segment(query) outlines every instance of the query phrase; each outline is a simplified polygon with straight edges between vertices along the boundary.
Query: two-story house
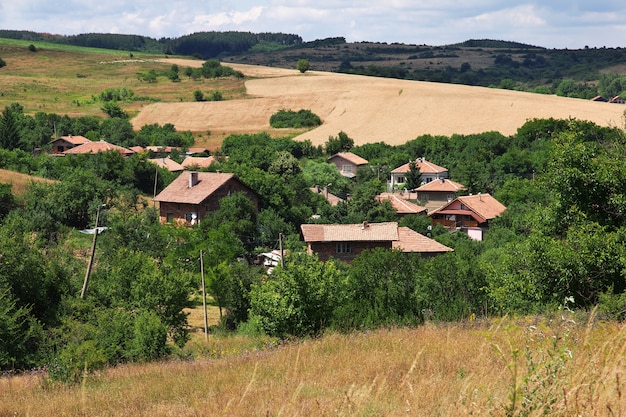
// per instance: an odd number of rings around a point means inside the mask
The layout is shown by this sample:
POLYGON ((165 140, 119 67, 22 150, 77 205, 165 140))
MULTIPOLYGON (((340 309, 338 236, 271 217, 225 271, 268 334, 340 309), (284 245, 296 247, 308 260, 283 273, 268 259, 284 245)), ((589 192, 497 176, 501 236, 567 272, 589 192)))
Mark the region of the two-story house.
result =
POLYGON ((406 178, 410 170, 412 164, 416 167, 420 174, 420 180, 421 184, 425 184, 435 180, 448 178, 449 176, 448 169, 439 166, 423 158, 418 158, 414 161, 411 161, 391 171, 390 175, 390 179, 388 183, 388 191, 393 191, 404 188, 406 182, 406 178))
POLYGON ((453 231, 460 231, 466 233, 471 238, 477 240, 482 240, 484 233, 489 227, 489 222, 506 211, 506 207, 489 194, 475 194, 477 195, 461 196, 428 214, 432 220, 433 225, 441 225, 453 231))
POLYGON ((91 141, 90 140, 82 136, 66 135, 68 136, 62 136, 55 139, 51 142, 52 147, 52 151, 54 155, 63 155, 65 151, 76 147, 84 144, 91 141))
POLYGON ((219 209, 219 200, 236 192, 242 192, 249 198, 258 210, 258 195, 250 188, 231 173, 195 172, 184 172, 154 198, 154 201, 159 203, 159 209, 161 223, 174 222, 193 225, 201 221, 208 213, 219 209))
POLYGON ((328 158, 328 161, 336 166, 342 175, 349 178, 354 178, 356 175, 358 167, 368 164, 367 160, 353 153, 349 152, 342 152, 335 154, 328 158))
POLYGON ((448 179, 441 178, 441 179, 428 182, 419 187, 415 190, 417 199, 429 212, 433 211, 454 200, 461 192, 466 190, 466 186, 448 179))

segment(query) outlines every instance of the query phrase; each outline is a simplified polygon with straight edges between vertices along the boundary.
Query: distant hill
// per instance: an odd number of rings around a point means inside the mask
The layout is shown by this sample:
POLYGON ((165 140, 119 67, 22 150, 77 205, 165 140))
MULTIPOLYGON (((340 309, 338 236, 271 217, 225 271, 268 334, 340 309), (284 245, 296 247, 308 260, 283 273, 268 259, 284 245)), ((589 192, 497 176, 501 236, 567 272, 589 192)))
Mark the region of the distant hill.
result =
POLYGON ((598 95, 596 85, 602 74, 611 73, 626 75, 626 48, 549 49, 506 40, 472 39, 457 44, 438 46, 376 42, 347 42, 342 36, 305 42, 296 34, 236 32, 200 32, 176 38, 155 39, 138 35, 106 34, 91 33, 69 36, 23 31, 0 30, 0 37, 34 41, 43 41, 126 51, 188 56, 203 59, 217 58, 226 62, 288 68, 295 68, 298 59, 308 59, 312 70, 346 73, 391 78, 482 86, 554 94, 563 80, 572 80, 577 83, 575 91, 569 91, 567 96, 587 99, 598 95))

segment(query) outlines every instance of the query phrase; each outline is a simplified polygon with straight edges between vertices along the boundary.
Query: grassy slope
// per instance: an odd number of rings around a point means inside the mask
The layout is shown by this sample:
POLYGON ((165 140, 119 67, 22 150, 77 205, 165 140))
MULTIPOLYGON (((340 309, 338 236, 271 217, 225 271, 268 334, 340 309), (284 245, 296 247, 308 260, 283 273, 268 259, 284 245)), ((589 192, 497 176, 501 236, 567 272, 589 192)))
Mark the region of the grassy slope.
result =
POLYGON ((236 336, 194 341, 204 354, 202 360, 122 366, 89 376, 79 386, 51 386, 34 375, 0 379, 0 415, 132 416, 262 416, 295 415, 416 416, 523 415, 544 415, 539 411, 546 406, 547 415, 624 415, 626 399, 622 397, 624 364, 621 358, 626 347, 624 327, 613 324, 597 323, 587 328, 584 317, 579 325, 556 317, 550 321, 505 320, 489 323, 469 323, 446 326, 428 324, 417 329, 392 329, 347 335, 329 334, 321 338, 268 349, 259 344, 244 345, 245 339, 236 336))
MULTIPOLYGON (((180 67, 180 82, 175 83, 161 75, 156 83, 146 83, 139 80, 137 73, 154 70, 162 74, 171 67, 167 57, 133 53, 133 57, 127 52, 34 42, 38 52, 29 52, 28 47, 31 42, 0 39, 0 57, 8 64, 0 70, 0 109, 16 102, 24 107, 25 113, 33 115, 37 112, 55 113, 61 115, 107 117, 101 110, 102 103, 93 99, 107 88, 130 88, 138 100, 121 103, 122 108, 132 116, 144 106, 156 101, 171 102, 194 101, 193 92, 200 88, 206 95, 218 89, 226 100, 245 97, 245 89, 241 80, 226 79, 222 80, 189 80, 183 74, 184 66, 180 67)), ((197 146, 217 147, 212 143, 222 138, 208 138, 205 131, 197 135, 197 146)))
POLYGON ((38 177, 32 176, 3 169, 0 169, 0 183, 12 184, 12 193, 15 195, 21 195, 25 192, 26 188, 32 181, 41 182, 51 183, 55 182, 55 181, 38 177))

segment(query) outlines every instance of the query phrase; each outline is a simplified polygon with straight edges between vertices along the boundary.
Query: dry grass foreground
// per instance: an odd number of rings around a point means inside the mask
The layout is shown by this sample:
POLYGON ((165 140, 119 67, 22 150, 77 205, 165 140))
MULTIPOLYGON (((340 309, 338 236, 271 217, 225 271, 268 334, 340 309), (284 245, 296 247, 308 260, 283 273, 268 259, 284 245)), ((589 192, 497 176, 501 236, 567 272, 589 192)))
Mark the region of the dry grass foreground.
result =
POLYGON ((210 339, 206 351, 222 352, 201 360, 120 366, 86 378, 82 384, 74 386, 52 385, 35 376, 15 376, 0 379, 0 416, 316 416, 513 416, 522 415, 593 416, 626 415, 624 352, 626 348, 626 328, 616 323, 573 324, 568 318, 540 322, 504 320, 490 323, 471 323, 443 326, 427 324, 416 329, 392 329, 346 335, 332 334, 267 350, 253 350, 246 354, 228 354, 230 338, 210 339))
MULTIPOLYGON (((173 123, 179 131, 234 133, 270 131, 269 120, 271 115, 281 109, 293 110, 308 109, 321 117, 324 125, 300 135, 296 139, 309 139, 314 145, 326 143, 329 136, 335 136, 342 130, 358 144, 382 142, 397 146, 424 134, 440 135, 469 134, 497 131, 510 136, 528 120, 534 118, 573 118, 592 121, 601 126, 623 126, 626 106, 585 100, 489 88, 391 79, 312 71, 302 74, 295 70, 237 64, 228 64, 252 78, 245 83, 249 98, 217 102, 171 103, 156 103, 144 107, 132 122, 136 130, 149 123, 173 123)), ((178 60, 179 65, 192 66, 202 65, 197 61, 178 60)))

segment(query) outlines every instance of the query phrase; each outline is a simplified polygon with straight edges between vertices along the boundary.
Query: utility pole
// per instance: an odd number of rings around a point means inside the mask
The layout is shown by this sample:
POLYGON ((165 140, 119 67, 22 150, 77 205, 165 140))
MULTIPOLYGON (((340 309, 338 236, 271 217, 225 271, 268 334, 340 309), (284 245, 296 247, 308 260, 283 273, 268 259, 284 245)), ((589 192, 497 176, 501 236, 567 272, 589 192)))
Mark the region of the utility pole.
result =
POLYGON ((204 251, 200 250, 200 255, 201 275, 202 295, 203 301, 204 321, 204 325, 205 341, 208 342, 208 323, 207 308, 206 299, 205 282, 204 271, 203 256, 203 252, 204 251))
POLYGON ((281 261, 281 267, 284 267, 284 258, 283 239, 283 234, 281 233, 279 233, 279 245, 281 261))
POLYGON ((81 293, 81 299, 85 299, 89 281, 90 275, 92 268, 95 252, 98 233, 98 225, 100 210, 105 204, 102 204, 98 206, 96 215, 94 232, 94 236, 92 244, 91 252, 89 261, 81 293))

